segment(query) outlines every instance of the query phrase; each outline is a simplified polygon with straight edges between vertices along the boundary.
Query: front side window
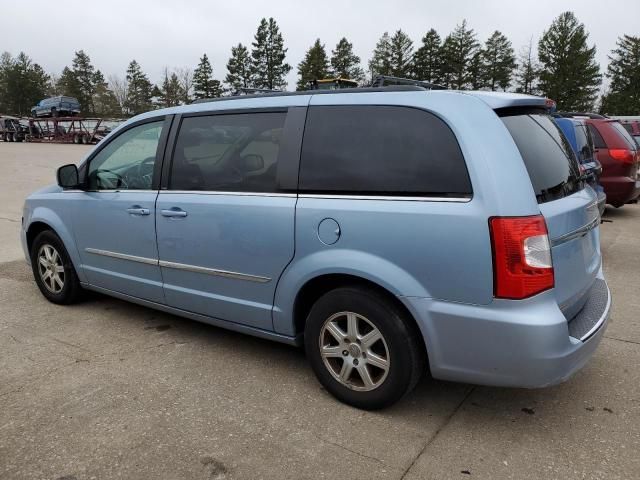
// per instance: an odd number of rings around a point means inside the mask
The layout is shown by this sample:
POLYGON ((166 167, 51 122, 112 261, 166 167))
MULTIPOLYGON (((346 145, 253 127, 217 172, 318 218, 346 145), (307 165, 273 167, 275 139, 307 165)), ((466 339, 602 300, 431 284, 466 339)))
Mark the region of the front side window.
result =
POLYGON ((195 190, 249 192, 277 192, 277 167, 286 113, 281 111, 273 113, 255 113, 225 114, 184 118, 179 131, 173 156, 169 188, 173 190, 195 190))
POLYGON ((127 130, 107 144, 90 162, 88 169, 88 190, 146 190, 151 189, 157 150, 164 121, 157 121, 140 125, 127 130))
POLYGON ((405 107, 368 105, 364 106, 318 106, 309 108, 305 129, 300 170, 299 189, 306 192, 349 194, 409 196, 470 196, 472 191, 465 161, 454 134, 443 121, 431 113, 418 109, 405 107))

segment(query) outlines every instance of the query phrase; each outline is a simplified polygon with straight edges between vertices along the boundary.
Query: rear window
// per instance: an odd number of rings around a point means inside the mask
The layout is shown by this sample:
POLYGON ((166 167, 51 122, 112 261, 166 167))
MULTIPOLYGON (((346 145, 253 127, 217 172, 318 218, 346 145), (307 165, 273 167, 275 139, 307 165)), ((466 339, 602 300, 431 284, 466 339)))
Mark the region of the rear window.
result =
POLYGON ((405 107, 364 105, 366 106, 318 106, 309 108, 305 129, 300 170, 299 189, 308 192, 341 194, 418 196, 470 196, 472 191, 465 161, 455 136, 449 127, 435 115, 419 109, 405 107))
POLYGON ((627 123, 623 124, 622 124, 625 129, 628 133, 632 134, 633 132, 633 126, 631 124, 627 123))
POLYGON ((542 203, 558 199, 573 194, 583 188, 583 183, 580 177, 579 167, 570 145, 566 138, 550 116, 542 113, 529 113, 501 116, 502 120, 512 136, 522 156, 538 201, 542 203))
POLYGON ((621 135, 624 138, 630 149, 635 150, 639 147, 636 142, 629 132, 625 128, 621 123, 617 122, 611 122, 611 124, 621 135))
POLYGON ((582 163, 593 161, 594 154, 594 150, 593 143, 584 125, 579 124, 575 126, 578 161, 582 163))

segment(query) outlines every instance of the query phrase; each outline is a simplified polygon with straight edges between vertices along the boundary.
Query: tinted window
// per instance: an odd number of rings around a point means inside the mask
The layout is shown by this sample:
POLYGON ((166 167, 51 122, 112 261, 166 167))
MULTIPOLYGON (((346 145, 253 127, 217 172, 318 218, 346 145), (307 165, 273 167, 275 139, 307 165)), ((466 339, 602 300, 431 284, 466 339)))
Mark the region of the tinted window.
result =
POLYGON ((600 149, 605 149, 608 147, 607 146, 602 136, 594 125, 590 124, 588 124, 588 128, 592 136, 594 143, 595 148, 600 149))
POLYGON ((590 134, 589 136, 585 125, 579 124, 575 126, 578 160, 581 163, 589 162, 593 161, 594 153, 594 149, 592 140, 590 134))
POLYGON ((631 135, 623 126, 623 125, 617 122, 611 122, 611 124, 620 134, 624 139, 630 149, 634 150, 638 148, 636 143, 634 139, 631 135))
POLYGON ((540 203, 557 199, 572 194, 582 188, 578 163, 569 143, 559 128, 548 115, 537 113, 503 116, 502 120, 511 134, 521 154, 528 172, 533 188, 540 203))
POLYGON ((310 108, 307 116, 301 161, 299 187, 303 191, 367 194, 428 195, 467 195, 471 193, 471 186, 465 162, 454 134, 442 120, 427 112, 412 108, 389 106, 324 106, 310 108))
POLYGON ((621 125, 626 129, 628 133, 632 134, 633 132, 633 128, 631 124, 627 123, 621 125))
POLYGON ((276 177, 280 147, 286 114, 287 113, 262 113, 228 114, 187 118, 183 119, 174 151, 170 182, 170 189, 179 190, 240 191, 247 192, 273 192, 277 190, 276 177))
POLYGON ((90 162, 88 170, 88 185, 90 190, 102 190, 109 189, 130 190, 151 189, 157 149, 164 121, 158 121, 137 126, 129 129, 119 135, 107 144, 90 162))

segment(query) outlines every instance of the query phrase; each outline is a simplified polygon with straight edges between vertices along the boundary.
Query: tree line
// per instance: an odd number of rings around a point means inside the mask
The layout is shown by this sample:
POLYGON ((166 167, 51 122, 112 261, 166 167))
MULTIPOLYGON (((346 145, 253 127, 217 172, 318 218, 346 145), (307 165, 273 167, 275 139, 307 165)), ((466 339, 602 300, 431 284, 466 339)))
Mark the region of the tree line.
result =
MULTIPOLYGON (((482 43, 465 19, 443 38, 435 29, 428 30, 416 46, 406 32, 384 33, 376 44, 365 70, 351 43, 343 36, 329 54, 318 37, 297 66, 298 80, 295 88, 303 91, 311 80, 333 76, 353 79, 364 85, 378 74, 417 79, 442 85, 448 88, 510 91, 547 96, 555 100, 559 108, 565 110, 589 111, 595 109, 603 77, 596 59, 596 47, 588 43, 588 32, 571 11, 557 17, 536 43, 532 40, 516 55, 510 39, 497 30, 482 43)), ((276 20, 262 18, 251 45, 237 44, 231 48, 224 79, 215 78, 213 66, 205 52, 195 68, 164 69, 160 83, 154 84, 135 59, 130 62, 124 76, 111 75, 107 78, 92 65, 90 58, 83 50, 76 51, 71 66, 65 67, 60 75, 48 74, 23 52, 14 57, 6 51, 0 58, 0 112, 28 115, 32 106, 46 96, 65 95, 76 97, 82 105, 84 115, 115 117, 135 115, 153 109, 189 103, 196 99, 220 97, 244 88, 281 90, 287 87, 286 77, 293 68, 286 60, 287 50, 276 20)), ((610 85, 599 100, 600 111, 612 114, 640 114, 640 36, 622 35, 610 55, 606 75, 610 85)))

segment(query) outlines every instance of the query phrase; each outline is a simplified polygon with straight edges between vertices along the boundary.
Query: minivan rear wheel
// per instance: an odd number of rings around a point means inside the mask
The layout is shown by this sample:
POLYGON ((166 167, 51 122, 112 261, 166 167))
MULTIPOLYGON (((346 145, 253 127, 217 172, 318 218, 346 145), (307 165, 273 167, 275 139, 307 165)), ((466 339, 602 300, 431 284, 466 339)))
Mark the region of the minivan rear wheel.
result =
POLYGON ((414 388, 425 368, 426 353, 418 330, 412 320, 398 307, 373 290, 361 287, 341 287, 325 294, 316 301, 308 316, 305 331, 305 349, 312 367, 321 384, 338 399, 353 406, 364 409, 377 409, 386 407, 396 402, 414 388))
POLYGON ((73 265, 67 251, 59 237, 52 230, 45 230, 37 235, 33 242, 30 254, 33 273, 37 284, 42 294, 50 301, 57 304, 69 304, 77 302, 81 296, 82 288, 73 265))

